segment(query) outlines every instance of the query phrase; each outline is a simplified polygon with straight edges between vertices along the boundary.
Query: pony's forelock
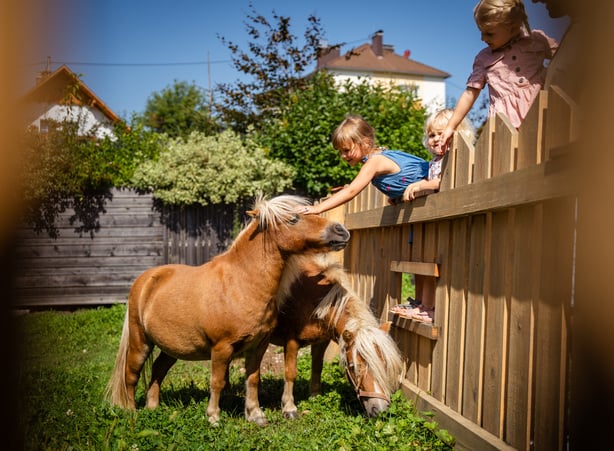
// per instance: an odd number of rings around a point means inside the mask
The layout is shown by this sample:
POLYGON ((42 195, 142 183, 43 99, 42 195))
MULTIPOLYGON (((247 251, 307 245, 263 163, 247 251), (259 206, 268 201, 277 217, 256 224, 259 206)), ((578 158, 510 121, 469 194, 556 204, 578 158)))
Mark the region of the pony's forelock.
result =
POLYGON ((287 223, 296 217, 296 207, 310 205, 311 203, 307 198, 294 195, 280 195, 268 200, 263 196, 259 195, 255 200, 253 210, 257 211, 259 224, 261 228, 276 228, 279 223, 287 223))

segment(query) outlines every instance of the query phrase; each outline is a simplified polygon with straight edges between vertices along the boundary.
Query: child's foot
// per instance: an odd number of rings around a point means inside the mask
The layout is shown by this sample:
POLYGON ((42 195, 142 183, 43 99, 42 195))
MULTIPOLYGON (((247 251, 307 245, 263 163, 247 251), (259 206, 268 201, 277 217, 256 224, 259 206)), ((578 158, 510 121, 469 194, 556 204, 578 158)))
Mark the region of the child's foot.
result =
POLYGON ((427 323, 432 323, 434 316, 434 307, 425 307, 421 305, 417 308, 412 310, 410 318, 415 321, 427 323))
POLYGON ((390 311, 403 317, 410 318, 414 314, 417 309, 421 305, 419 301, 416 301, 411 298, 408 298, 409 303, 402 304, 398 304, 391 308, 390 311))

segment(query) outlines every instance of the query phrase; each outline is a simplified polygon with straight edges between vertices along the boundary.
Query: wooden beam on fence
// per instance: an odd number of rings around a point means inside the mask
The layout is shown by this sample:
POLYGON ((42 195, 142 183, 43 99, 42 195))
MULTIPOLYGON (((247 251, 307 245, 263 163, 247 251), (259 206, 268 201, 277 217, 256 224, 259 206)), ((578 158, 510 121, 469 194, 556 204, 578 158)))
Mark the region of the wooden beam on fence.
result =
POLYGON ((414 401, 416 408, 419 412, 429 412, 429 418, 433 417, 440 427, 451 433, 456 438, 456 449, 483 450, 507 450, 511 451, 517 449, 510 446, 495 436, 489 433, 438 400, 421 390, 417 387, 405 380, 402 383, 401 389, 407 398, 414 401))
POLYGON ((426 276, 439 277, 439 265, 435 263, 415 262, 403 261, 392 261, 390 267, 391 271, 404 273, 421 275, 426 276))
POLYGON ((570 166, 556 161, 547 161, 541 164, 501 175, 495 178, 482 181, 448 191, 441 192, 398 205, 382 207, 346 215, 344 225, 352 230, 455 218, 490 210, 507 208, 574 195, 576 190, 572 180, 570 166))

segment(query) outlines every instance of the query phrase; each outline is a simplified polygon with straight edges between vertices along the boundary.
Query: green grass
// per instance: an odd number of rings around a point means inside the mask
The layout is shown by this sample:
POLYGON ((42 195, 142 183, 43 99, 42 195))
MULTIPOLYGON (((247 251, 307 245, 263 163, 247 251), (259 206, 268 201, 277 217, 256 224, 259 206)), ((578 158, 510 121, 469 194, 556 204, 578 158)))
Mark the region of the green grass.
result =
POLYGON ((408 297, 415 299, 415 284, 414 277, 412 274, 404 273, 403 272, 402 276, 401 300, 400 301, 401 303, 405 303, 408 297))
POLYGON ((179 362, 170 372, 162 387, 160 408, 153 410, 143 409, 144 393, 141 387, 137 393, 138 412, 129 412, 110 407, 103 400, 103 392, 114 364, 125 308, 122 304, 108 308, 91 309, 72 312, 37 312, 16 317, 21 330, 24 356, 19 365, 20 440, 25 450, 269 450, 434 450, 451 449, 454 439, 433 422, 418 415, 413 405, 398 392, 394 396, 390 409, 378 418, 367 419, 337 362, 325 364, 323 395, 313 398, 308 398, 309 354, 304 352, 299 361, 299 376, 295 388, 295 396, 301 417, 294 421, 284 419, 279 406, 283 384, 281 376, 263 375, 260 390, 260 402, 270 423, 268 427, 260 428, 244 419, 243 408, 244 380, 238 369, 243 362, 236 360, 231 371, 231 387, 222 395, 220 427, 213 427, 208 423, 205 412, 208 400, 209 362, 179 362))

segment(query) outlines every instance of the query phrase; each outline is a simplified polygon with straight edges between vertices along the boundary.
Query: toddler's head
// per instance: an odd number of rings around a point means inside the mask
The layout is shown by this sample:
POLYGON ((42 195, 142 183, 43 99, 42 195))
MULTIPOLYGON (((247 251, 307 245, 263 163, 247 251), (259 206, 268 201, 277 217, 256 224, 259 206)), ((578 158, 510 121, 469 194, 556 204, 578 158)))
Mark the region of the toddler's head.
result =
POLYGON ((497 25, 516 26, 520 29, 524 28, 526 32, 530 31, 527 14, 522 0, 482 0, 474 7, 474 18, 477 25, 480 30, 497 25))
MULTIPOLYGON (((443 109, 432 114, 425 120, 424 129, 423 144, 433 156, 442 156, 445 152, 441 149, 440 142, 441 136, 454 112, 454 109, 443 109)), ((473 144, 475 140, 475 128, 469 119, 465 117, 458 126, 456 130, 463 135, 469 143, 473 144)))

